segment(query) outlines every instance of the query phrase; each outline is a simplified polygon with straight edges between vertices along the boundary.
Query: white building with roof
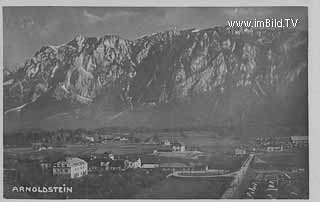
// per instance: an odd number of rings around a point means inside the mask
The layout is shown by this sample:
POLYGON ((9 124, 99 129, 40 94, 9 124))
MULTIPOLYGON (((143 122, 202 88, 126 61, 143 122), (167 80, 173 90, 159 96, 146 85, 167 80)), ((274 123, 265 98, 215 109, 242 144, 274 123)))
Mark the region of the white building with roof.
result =
POLYGON ((145 163, 147 164, 142 164, 141 168, 144 169, 152 169, 159 168, 159 164, 157 163, 145 163))
POLYGON ((56 176, 64 176, 72 178, 70 179, 77 178, 84 176, 88 174, 88 163, 85 161, 79 158, 73 157, 67 157, 65 160, 56 162, 53 167, 53 175, 56 176))
POLYGON ((308 136, 291 136, 291 138, 290 138, 293 145, 293 146, 298 147, 304 147, 308 145, 308 136))
POLYGON ((186 149, 185 144, 181 142, 177 143, 173 143, 172 146, 172 151, 184 152, 186 149))
POLYGON ((281 145, 269 145, 267 148, 267 152, 283 152, 284 150, 283 146, 281 145))
POLYGON ((236 156, 240 156, 248 154, 247 153, 246 149, 240 148, 235 148, 234 152, 236 156))

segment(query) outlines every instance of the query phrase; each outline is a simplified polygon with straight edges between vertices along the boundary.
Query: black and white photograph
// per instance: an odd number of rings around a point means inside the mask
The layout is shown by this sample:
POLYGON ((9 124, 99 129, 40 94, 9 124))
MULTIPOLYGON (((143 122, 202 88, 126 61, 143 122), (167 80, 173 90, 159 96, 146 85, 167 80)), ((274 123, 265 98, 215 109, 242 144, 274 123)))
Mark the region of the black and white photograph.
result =
POLYGON ((3 93, 3 160, 3 199, 309 199, 309 172, 308 41, 308 6, 266 6, 244 7, 196 6, 188 7, 168 6, 164 7, 138 6, 72 6, 2 6, 3 93))

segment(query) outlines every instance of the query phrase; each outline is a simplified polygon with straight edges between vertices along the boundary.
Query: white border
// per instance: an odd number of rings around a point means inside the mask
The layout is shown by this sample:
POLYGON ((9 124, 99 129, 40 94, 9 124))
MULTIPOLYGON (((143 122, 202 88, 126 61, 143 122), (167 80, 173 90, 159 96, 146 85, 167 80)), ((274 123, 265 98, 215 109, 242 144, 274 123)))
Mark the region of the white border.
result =
MULTIPOLYGON (((320 40, 319 17, 320 6, 319 1, 315 0, 310 1, 302 0, 265 0, 261 1, 249 0, 218 0, 214 1, 206 0, 174 0, 104 0, 69 0, 67 3, 66 0, 9 0, 2 0, 1 7, 8 6, 70 6, 74 7, 87 6, 95 6, 100 7, 104 6, 125 7, 136 7, 140 6, 151 7, 155 7, 159 6, 164 7, 237 7, 290 6, 304 6, 308 7, 309 39, 308 65, 309 79, 309 139, 310 179, 310 201, 320 201, 320 159, 317 154, 320 150, 316 148, 320 142, 320 131, 319 124, 317 119, 320 112, 320 84, 320 68, 316 66, 316 59, 320 58, 319 51, 320 40)), ((3 167, 2 163, 3 159, 3 135, 0 134, 1 155, 0 160, 1 181, 0 192, 2 200, 7 201, 19 201, 17 200, 3 199, 3 167)), ((2 8, 1 8, 0 13, 1 22, 0 47, 0 64, 3 64, 3 37, 2 8)), ((0 65, 0 82, 2 83, 3 77, 3 65, 0 65)), ((2 84, 0 86, 0 93, 1 97, 0 106, 3 106, 2 84)), ((0 127, 1 134, 3 134, 3 123, 1 120, 0 127)), ((0 115, 2 121, 3 119, 3 107, 0 107, 1 114, 0 115)), ((200 200, 203 201, 220 201, 218 200, 200 200)), ((109 201, 111 200, 96 200, 94 201, 109 201)), ((36 200, 39 201, 53 201, 51 200, 36 200)), ((233 201, 245 201, 247 200, 231 200, 233 201)), ((267 201, 265 200, 253 200, 256 201, 267 201)), ((277 200, 280 201, 291 201, 289 200, 277 200)), ((33 200, 22 200, 25 201, 35 201, 33 200)), ((54 200, 57 201, 66 201, 64 200, 54 200)), ((187 202, 192 200, 183 200, 187 202)), ((308 201, 306 200, 298 200, 301 201, 308 201)))

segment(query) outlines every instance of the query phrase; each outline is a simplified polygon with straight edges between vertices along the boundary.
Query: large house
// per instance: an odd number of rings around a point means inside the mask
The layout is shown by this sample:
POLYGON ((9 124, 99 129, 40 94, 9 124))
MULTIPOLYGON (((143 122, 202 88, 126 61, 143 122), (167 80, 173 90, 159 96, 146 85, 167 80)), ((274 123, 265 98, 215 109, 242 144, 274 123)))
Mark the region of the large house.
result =
POLYGON ((98 158, 95 156, 81 156, 80 158, 84 160, 88 163, 88 172, 92 172, 102 169, 104 170, 105 168, 104 169, 105 164, 103 164, 107 162, 107 160, 106 159, 99 157, 98 158))
POLYGON ((114 160, 115 158, 115 156, 110 152, 104 152, 104 158, 110 160, 114 160))
POLYGON ((42 142, 33 142, 32 145, 33 149, 37 150, 44 145, 42 142))
POLYGON ((163 145, 170 146, 171 144, 171 142, 167 139, 166 139, 163 141, 162 142, 163 145))
POLYGON ((306 147, 308 144, 308 136, 291 136, 291 138, 290 138, 293 145, 293 146, 298 147, 306 147))
POLYGON ((138 156, 138 158, 134 159, 133 158, 125 160, 125 169, 131 168, 134 169, 141 168, 141 160, 138 156))
POLYGON ((106 169, 114 171, 115 170, 122 171, 120 170, 125 170, 125 160, 121 159, 117 159, 109 161, 108 168, 106 169))
POLYGON ((110 161, 101 161, 100 164, 100 168, 103 170, 109 170, 109 167, 110 161))
POLYGON ((93 136, 84 136, 84 139, 90 142, 94 142, 95 140, 93 136))
POLYGON ((284 150, 283 146, 281 145, 269 145, 267 148, 267 152, 283 152, 284 150))
POLYGON ((132 159, 115 159, 111 160, 111 159, 104 165, 106 168, 106 170, 116 170, 123 171, 130 168, 133 169, 141 168, 141 159, 139 158, 135 158, 137 159, 130 158, 132 159))
POLYGON ((56 176, 64 176, 72 178, 70 179, 77 178, 84 176, 88 174, 88 163, 85 161, 79 158, 73 157, 68 157, 64 159, 66 160, 56 162, 53 166, 53 175, 56 176))
POLYGON ((166 145, 164 144, 159 147, 153 151, 153 153, 162 152, 184 152, 186 150, 186 146, 182 143, 180 142, 176 142, 170 145, 166 145))
POLYGON ((185 145, 182 143, 173 143, 172 146, 172 151, 176 151, 183 152, 185 151, 185 145))
POLYGON ((237 148, 234 150, 235 156, 240 156, 248 154, 247 153, 246 149, 238 148, 237 148))

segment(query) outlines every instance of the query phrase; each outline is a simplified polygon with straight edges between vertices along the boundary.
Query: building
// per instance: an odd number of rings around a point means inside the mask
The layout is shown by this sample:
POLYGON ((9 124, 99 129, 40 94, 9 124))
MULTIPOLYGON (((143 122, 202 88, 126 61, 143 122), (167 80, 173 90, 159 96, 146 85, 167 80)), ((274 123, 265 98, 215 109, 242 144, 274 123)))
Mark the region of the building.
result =
POLYGON ((121 137, 120 140, 121 141, 128 141, 129 139, 125 137, 121 137))
POLYGON ((192 166, 192 170, 195 171, 208 171, 209 169, 210 168, 206 165, 194 165, 196 166, 192 166))
POLYGON ((44 174, 47 174, 52 176, 53 174, 53 166, 54 166, 56 162, 63 160, 64 160, 64 157, 57 155, 57 157, 56 155, 52 156, 40 157, 39 162, 41 169, 44 174))
POLYGON ((37 150, 44 145, 43 144, 42 142, 33 142, 32 145, 33 149, 37 150))
POLYGON ((94 137, 90 136, 86 136, 84 137, 87 141, 92 142, 96 141, 95 140, 94 137))
POLYGON ((115 159, 117 160, 112 160, 110 161, 108 166, 108 170, 113 170, 111 171, 118 170, 120 171, 125 170, 125 160, 121 159, 115 159))
POLYGON ((170 146, 171 144, 171 142, 167 139, 165 139, 162 143, 163 145, 170 146))
POLYGON ((104 157, 105 159, 114 160, 115 158, 113 154, 109 152, 105 152, 104 155, 104 157))
POLYGON ((59 161, 54 164, 53 167, 53 175, 56 176, 64 176, 72 178, 70 179, 77 178, 84 176, 88 174, 88 163, 85 161, 79 158, 73 157, 68 157, 63 160, 64 161, 59 161))
POLYGON ((36 150, 41 151, 49 149, 53 149, 53 147, 52 146, 48 146, 43 144, 43 145, 38 148, 38 149, 36 150))
POLYGON ((93 159, 88 162, 88 172, 92 172, 102 169, 101 164, 103 162, 105 162, 104 159, 100 158, 95 158, 97 159, 93 159))
POLYGON ((159 168, 159 164, 157 163, 143 163, 141 167, 143 169, 154 169, 159 168))
POLYGON ((152 169, 159 168, 160 164, 160 160, 154 156, 142 156, 141 159, 142 163, 141 168, 144 169, 152 169))
POLYGON ((100 163, 107 161, 103 158, 98 158, 95 156, 89 156, 87 157, 79 157, 82 159, 86 161, 88 165, 88 172, 93 172, 99 170, 100 168, 103 169, 105 168, 100 165, 105 165, 100 163))
POLYGON ((136 158, 136 159, 125 160, 125 169, 131 168, 134 169, 141 168, 141 160, 140 158, 136 158))
POLYGON ((172 146, 172 151, 184 152, 185 150, 185 145, 182 143, 173 143, 172 146))
POLYGON ((101 140, 112 140, 113 136, 112 138, 112 135, 106 134, 103 134, 99 135, 101 140))
POLYGON ((188 171, 192 170, 192 167, 182 163, 178 163, 176 162, 174 163, 161 163, 159 167, 163 170, 165 171, 169 171, 173 172, 178 171, 188 171))
POLYGON ((114 136, 113 141, 120 141, 121 137, 119 136, 115 137, 114 136))
POLYGON ((101 161, 100 164, 101 169, 104 170, 109 170, 109 167, 110 161, 101 161))
POLYGON ((109 159, 114 160, 115 158, 113 154, 111 153, 109 153, 108 156, 109 159))
POLYGON ((291 136, 291 142, 294 147, 307 147, 308 145, 308 136, 291 136))
POLYGON ((53 170, 53 166, 55 162, 55 161, 48 159, 42 159, 44 160, 40 160, 40 165, 43 173, 52 175, 53 170))
POLYGON ((284 150, 282 145, 269 145, 267 148, 267 152, 283 152, 284 150))
POLYGON ((40 151, 47 150, 47 147, 43 146, 42 146, 37 150, 40 151))
POLYGON ((239 156, 246 155, 247 154, 246 149, 238 148, 237 147, 234 151, 235 156, 239 156))

